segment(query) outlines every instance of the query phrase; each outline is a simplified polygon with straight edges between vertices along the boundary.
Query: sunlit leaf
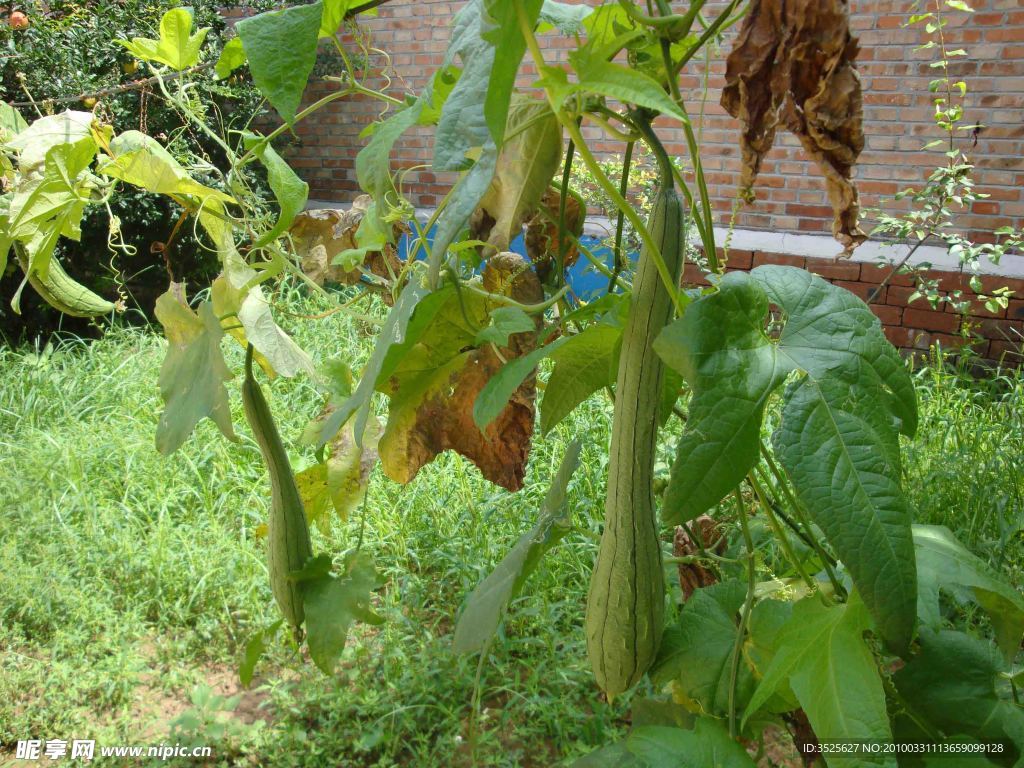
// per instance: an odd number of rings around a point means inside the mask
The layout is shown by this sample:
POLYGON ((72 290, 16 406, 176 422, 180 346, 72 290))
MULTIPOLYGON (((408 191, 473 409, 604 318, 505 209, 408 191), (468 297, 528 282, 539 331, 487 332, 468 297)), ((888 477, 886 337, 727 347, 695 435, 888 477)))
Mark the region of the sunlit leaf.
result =
MULTIPOLYGON (((825 606, 819 595, 812 595, 795 604, 791 617, 778 633, 777 650, 744 713, 745 722, 787 682, 807 715, 814 732, 824 738, 890 742, 892 737, 882 682, 874 656, 862 635, 871 626, 868 613, 854 592, 847 604, 825 606)), ((851 766, 896 766, 893 758, 862 762, 854 757, 842 763, 851 766)))
POLYGON ((8 247, 11 241, 20 241, 28 260, 25 273, 34 272, 45 278, 49 271, 50 260, 61 235, 77 241, 81 237, 80 225, 85 208, 89 202, 91 190, 95 188, 87 169, 96 151, 96 145, 91 136, 87 136, 73 143, 52 145, 46 154, 41 172, 22 179, 9 199, 4 237, 8 247))
POLYGON ((159 40, 137 37, 130 41, 122 40, 117 41, 137 58, 167 65, 176 70, 180 71, 198 64, 201 47, 210 28, 200 28, 195 34, 191 34, 193 19, 191 10, 183 8, 175 8, 165 13, 161 19, 159 40))
POLYGON ((23 176, 43 165, 46 155, 54 146, 67 144, 76 145, 92 136, 94 116, 89 112, 69 110, 58 114, 41 117, 22 130, 8 142, 8 146, 18 153, 19 170, 23 176))
POLYGON ((99 173, 124 181, 154 193, 166 195, 186 195, 196 198, 200 202, 210 200, 233 204, 234 198, 227 194, 204 185, 192 178, 174 157, 155 139, 139 131, 130 130, 118 135, 109 143, 110 156, 101 159, 98 168, 99 173))
POLYGON ((242 66, 248 61, 242 43, 241 38, 235 36, 225 44, 221 52, 215 65, 215 74, 218 79, 226 79, 236 69, 242 66))

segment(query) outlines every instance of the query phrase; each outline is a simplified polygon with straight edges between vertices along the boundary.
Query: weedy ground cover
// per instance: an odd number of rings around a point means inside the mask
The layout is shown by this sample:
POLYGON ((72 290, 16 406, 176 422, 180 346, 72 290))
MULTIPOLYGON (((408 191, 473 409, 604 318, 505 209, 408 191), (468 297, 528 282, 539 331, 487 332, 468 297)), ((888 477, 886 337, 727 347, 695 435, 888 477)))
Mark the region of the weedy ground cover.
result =
MULTIPOLYGON (((482 479, 472 464, 448 453, 405 487, 375 474, 365 507, 313 539, 325 551, 343 553, 362 534, 386 578, 373 607, 388 620, 380 627, 358 626, 346 649, 340 674, 330 679, 292 656, 284 642, 273 642, 250 690, 238 685, 237 670, 246 640, 277 617, 268 583, 260 526, 266 517, 268 496, 258 448, 246 430, 230 444, 206 421, 182 450, 165 459, 151 449, 160 402, 155 385, 165 343, 157 336, 139 330, 116 330, 90 345, 70 339, 43 350, 0 350, 0 744, 0 765, 12 759, 11 743, 27 738, 94 738, 104 744, 176 742, 214 745, 217 765, 468 765, 471 739, 479 766, 552 765, 608 742, 628 728, 629 696, 608 705, 595 695, 582 632, 584 604, 602 513, 611 408, 604 395, 596 396, 534 446, 523 492, 509 495, 482 479), (546 559, 511 612, 479 673, 481 726, 470 730, 478 659, 451 651, 456 607, 534 522, 543 493, 571 439, 583 438, 583 458, 568 490, 575 528, 546 559)), ((906 485, 919 522, 942 524, 1019 586, 1024 582, 1021 534, 1024 493, 1024 375, 1009 370, 979 381, 940 355, 914 371, 922 410, 920 435, 907 443, 906 485)), ((315 460, 296 440, 319 398, 309 385, 281 379, 268 388, 295 466, 300 469, 315 460)), ((337 314, 300 342, 319 358, 340 357, 359 367, 374 329, 337 314)), ((951 621, 983 631, 983 618, 953 608, 951 621)), ((291 310, 312 313, 315 301, 291 306, 291 310)))

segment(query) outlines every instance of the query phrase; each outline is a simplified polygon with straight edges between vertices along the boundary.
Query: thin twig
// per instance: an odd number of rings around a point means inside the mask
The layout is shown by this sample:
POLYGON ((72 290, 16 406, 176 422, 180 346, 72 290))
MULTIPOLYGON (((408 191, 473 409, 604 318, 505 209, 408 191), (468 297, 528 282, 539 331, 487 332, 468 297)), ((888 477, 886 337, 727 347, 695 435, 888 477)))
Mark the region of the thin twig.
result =
MULTIPOLYGON (((212 61, 177 72, 166 75, 158 75, 121 84, 92 92, 83 93, 73 96, 39 99, 40 103, 49 104, 59 104, 79 102, 89 98, 96 99, 129 91, 141 89, 157 82, 161 79, 167 81, 208 69, 214 66, 215 62, 212 61)), ((11 106, 17 107, 34 106, 34 102, 28 101, 21 102, 10 102, 11 106)))

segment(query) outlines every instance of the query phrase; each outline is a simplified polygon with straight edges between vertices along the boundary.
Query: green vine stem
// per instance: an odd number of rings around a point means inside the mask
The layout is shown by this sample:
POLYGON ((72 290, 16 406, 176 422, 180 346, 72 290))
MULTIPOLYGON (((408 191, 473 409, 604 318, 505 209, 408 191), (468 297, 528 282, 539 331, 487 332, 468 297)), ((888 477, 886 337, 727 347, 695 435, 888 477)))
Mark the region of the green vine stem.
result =
MULTIPOLYGON (((554 113, 576 145, 577 151, 589 171, 602 189, 619 209, 623 211, 647 248, 647 253, 654 263, 662 281, 670 293, 677 315, 681 312, 678 289, 671 278, 659 248, 646 226, 639 216, 619 193, 596 161, 573 117, 564 111, 549 87, 545 87, 545 94, 554 113)), ((520 29, 535 65, 541 73, 547 66, 533 30, 521 4, 516 2, 516 13, 520 29)))
MULTIPOLYGON (((614 264, 607 291, 609 294, 613 292, 617 284, 619 277, 625 266, 625 262, 622 251, 622 241, 625 218, 623 209, 619 208, 616 214, 615 238, 613 252, 614 264)), ((628 189, 633 153, 635 142, 631 141, 626 143, 621 171, 619 191, 621 197, 625 199, 628 189)))
POLYGON ((752 537, 750 533, 747 515, 739 488, 733 492, 747 556, 747 592, 737 631, 731 658, 728 708, 729 712, 729 735, 734 739, 738 737, 737 724, 736 699, 739 668, 743 642, 753 603, 756 584, 755 553, 752 537))

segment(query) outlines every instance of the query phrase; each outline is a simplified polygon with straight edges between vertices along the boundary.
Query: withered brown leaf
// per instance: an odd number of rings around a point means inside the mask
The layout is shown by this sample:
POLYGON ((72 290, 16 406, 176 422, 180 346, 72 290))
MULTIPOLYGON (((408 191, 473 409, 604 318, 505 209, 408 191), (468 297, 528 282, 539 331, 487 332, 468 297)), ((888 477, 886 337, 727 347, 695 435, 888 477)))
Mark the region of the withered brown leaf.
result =
MULTIPOLYGON (((451 287, 451 297, 436 313, 428 329, 408 353, 384 388, 390 399, 388 422, 378 447, 385 475, 400 483, 410 482, 422 468, 444 450, 453 450, 472 461, 487 479, 513 492, 522 487, 534 426, 536 383, 533 374, 521 384, 499 416, 482 433, 475 423, 472 409, 481 390, 507 361, 527 354, 536 347, 537 332, 510 334, 507 346, 496 349, 492 344, 474 345, 477 332, 489 322, 488 312, 499 305, 478 295, 451 287)), ((543 299, 543 291, 535 271, 517 254, 501 252, 488 259, 483 274, 483 286, 488 292, 504 294, 522 303, 537 303, 543 299)))
POLYGON ((807 153, 815 160, 825 176, 828 194, 834 212, 833 235, 844 247, 846 256, 867 237, 858 227, 859 205, 857 190, 851 180, 853 167, 864 146, 861 86, 855 63, 859 45, 849 30, 848 0, 752 0, 738 37, 727 61, 726 82, 721 101, 724 108, 744 124, 741 136, 742 163, 741 187, 748 200, 764 156, 771 149, 779 123, 796 135, 807 153))
MULTIPOLYGON (((571 267, 578 259, 578 250, 574 241, 567 236, 567 242, 560 246, 558 222, 561 194, 556 190, 549 187, 542 198, 538 210, 528 219, 525 240, 526 250, 540 278, 545 280, 556 260, 560 247, 564 248, 564 267, 571 267)), ((582 232, 585 213, 576 196, 570 195, 566 198, 565 215, 565 229, 578 237, 582 232)))
MULTIPOLYGON (((333 263, 335 258, 345 251, 357 248, 355 237, 357 230, 371 200, 370 196, 362 195, 356 199, 348 210, 334 209, 315 209, 302 212, 296 216, 290 230, 294 250, 300 258, 303 271, 320 286, 329 281, 352 286, 360 281, 362 274, 359 269, 347 270, 333 263)), ((383 252, 375 251, 368 252, 363 264, 372 274, 387 278, 400 271, 401 265, 394 246, 387 243, 383 252)), ((397 226, 395 232, 396 240, 403 230, 397 226)))
MULTIPOLYGON (((717 580, 713 572, 698 563, 681 563, 677 566, 680 585, 683 593, 684 601, 689 599, 696 590, 714 584, 717 580)), ((703 515, 691 522, 691 527, 701 537, 706 551, 721 555, 725 551, 726 541, 723 531, 714 519, 707 515, 703 515)), ((678 557, 690 557, 699 554, 700 549, 682 526, 676 526, 673 542, 673 556, 678 557)))

